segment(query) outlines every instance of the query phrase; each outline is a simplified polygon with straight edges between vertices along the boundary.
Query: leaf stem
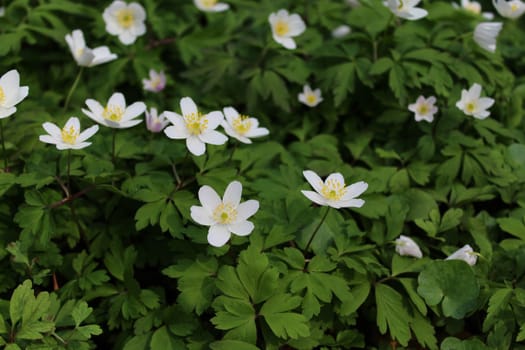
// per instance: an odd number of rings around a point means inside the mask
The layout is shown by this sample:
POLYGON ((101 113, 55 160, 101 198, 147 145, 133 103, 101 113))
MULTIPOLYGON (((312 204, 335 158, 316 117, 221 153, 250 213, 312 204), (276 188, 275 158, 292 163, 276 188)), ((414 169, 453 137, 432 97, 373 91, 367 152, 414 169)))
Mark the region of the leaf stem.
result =
POLYGON ((330 208, 331 207, 327 206, 324 214, 322 218, 317 226, 313 232, 306 246, 305 247, 304 251, 307 252, 313 240, 327 216, 330 208))
POLYGON ((116 129, 113 129, 112 142, 112 162, 115 168, 116 168, 116 133, 116 129))
POLYGON ((3 126, 2 120, 0 118, 0 134, 2 149, 3 154, 4 158, 4 172, 7 172, 8 170, 8 160, 5 147, 4 135, 3 126))
POLYGON ((67 160, 67 183, 68 197, 71 192, 71 183, 70 178, 71 160, 71 149, 68 149, 67 160))
POLYGON ((70 100, 74 91, 75 91, 77 86, 79 82, 84 69, 84 67, 82 66, 79 71, 74 82, 69 91, 64 105, 64 111, 66 111, 69 105, 70 100))

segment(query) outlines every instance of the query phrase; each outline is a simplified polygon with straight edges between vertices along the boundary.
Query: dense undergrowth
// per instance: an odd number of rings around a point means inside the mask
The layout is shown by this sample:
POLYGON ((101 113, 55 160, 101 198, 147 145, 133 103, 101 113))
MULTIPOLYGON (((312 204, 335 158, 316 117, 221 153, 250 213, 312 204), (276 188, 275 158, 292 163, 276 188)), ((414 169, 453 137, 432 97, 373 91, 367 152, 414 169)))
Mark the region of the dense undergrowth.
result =
MULTIPOLYGON (((29 93, 11 117, 1 119, 5 164, 0 173, 0 344, 7 349, 241 349, 525 349, 525 141, 523 100, 525 96, 525 30, 522 19, 512 20, 496 15, 494 21, 503 23, 494 54, 473 41, 473 29, 487 19, 445 1, 423 1, 420 5, 429 15, 412 22, 396 16, 378 0, 363 0, 356 8, 343 1, 228 0, 229 9, 221 12, 202 12, 192 1, 144 0, 146 33, 127 45, 108 32, 102 15, 109 1, 6 0, 6 14, 0 18, 0 75, 16 68, 29 93), (203 156, 188 151, 185 141, 149 131, 145 122, 123 130, 101 125, 86 148, 64 151, 38 140, 47 121, 62 126, 72 116, 78 117, 83 130, 97 123, 82 112, 89 98, 105 104, 116 91, 124 95, 128 105, 141 100, 149 108, 181 114, 180 98, 191 97, 201 112, 220 111, 229 106, 256 119, 270 133, 245 144, 232 137, 222 145, 206 144, 203 156), (192 206, 200 206, 198 191, 207 184, 221 196, 233 180, 242 183, 242 201, 258 200, 258 209, 249 219, 255 226, 249 235, 235 235, 221 248, 208 244, 208 228, 192 219, 192 206), (309 169, 323 177, 340 172, 348 183, 367 182, 363 207, 337 208, 315 205, 300 191, 312 189, 302 174, 309 169), (63 38, 80 28, 89 47, 105 45, 119 57, 97 66, 80 68, 63 38), (268 16, 282 9, 301 17, 307 30, 293 38, 298 48, 288 49, 273 39, 268 16), (482 86, 482 95, 494 99, 489 118, 481 119, 466 114, 455 105, 474 83, 482 86), (416 121, 408 107, 420 96, 435 96, 438 109, 432 122, 416 121), (395 240, 401 235, 411 237, 421 248, 423 258, 397 255, 395 240), (156 92, 145 90, 143 84, 151 69, 164 72, 168 82, 156 92), (468 243, 478 255, 475 265, 445 258, 468 243), (322 102, 312 107, 297 100, 305 85, 322 90, 322 102), (348 24, 352 32, 342 37, 332 37, 333 29, 348 24)), ((485 1, 482 9, 493 11, 492 3, 485 1)))

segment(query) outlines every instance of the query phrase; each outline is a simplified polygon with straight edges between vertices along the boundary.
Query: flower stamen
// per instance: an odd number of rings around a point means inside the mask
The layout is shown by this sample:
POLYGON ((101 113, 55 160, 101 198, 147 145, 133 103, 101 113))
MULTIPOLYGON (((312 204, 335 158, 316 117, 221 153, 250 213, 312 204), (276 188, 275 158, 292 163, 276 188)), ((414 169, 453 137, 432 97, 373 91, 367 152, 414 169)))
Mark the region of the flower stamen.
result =
POLYGON ((204 115, 200 113, 193 113, 184 116, 186 127, 190 134, 195 135, 199 135, 203 133, 208 127, 208 120, 205 115, 204 115))
POLYGON ((217 223, 222 224, 229 224, 235 221, 237 217, 237 211, 235 207, 231 204, 229 203, 220 203, 215 209, 212 214, 213 218, 217 223))
POLYGON ((117 15, 117 20, 120 25, 121 26, 126 29, 130 28, 133 24, 134 20, 134 16, 133 12, 129 9, 122 9, 117 12, 116 17, 117 15))
POLYGON ((333 179, 331 179, 326 181, 320 191, 323 196, 327 199, 336 201, 341 200, 341 199, 344 195, 346 193, 345 184, 340 182, 333 179))
POLYGON ((247 115, 239 115, 238 117, 233 120, 232 126, 235 131, 239 134, 244 135, 250 130, 252 126, 252 122, 247 115))
POLYGON ((467 103, 465 108, 468 113, 473 113, 476 107, 475 104, 476 103, 470 102, 468 103, 467 103))
POLYGON ((5 95, 4 91, 2 87, 0 87, 0 104, 3 104, 5 101, 5 95))
POLYGON ((210 8, 214 7, 217 3, 217 0, 201 0, 201 5, 206 8, 210 8))
POLYGON ((280 20, 275 23, 275 33, 279 36, 283 36, 289 33, 289 26, 287 22, 282 20, 280 20))
POLYGON ((61 131, 61 135, 63 143, 71 144, 71 145, 75 144, 77 139, 79 135, 79 132, 73 127, 75 126, 71 126, 68 128, 64 127, 61 131))
POLYGON ((112 105, 108 105, 103 111, 102 115, 104 118, 114 122, 120 122, 124 114, 124 110, 119 106, 112 105))

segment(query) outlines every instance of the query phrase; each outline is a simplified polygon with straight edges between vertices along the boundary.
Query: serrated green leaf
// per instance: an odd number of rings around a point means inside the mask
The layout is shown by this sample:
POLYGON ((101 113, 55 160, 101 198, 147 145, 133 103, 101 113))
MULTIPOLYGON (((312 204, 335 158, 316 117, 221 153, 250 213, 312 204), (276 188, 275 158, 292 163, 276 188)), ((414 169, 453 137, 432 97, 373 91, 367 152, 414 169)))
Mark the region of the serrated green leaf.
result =
POLYGON ((310 333, 306 318, 303 315, 296 313, 290 311, 298 307, 301 302, 301 298, 287 294, 282 294, 274 296, 265 302, 261 308, 260 313, 265 319, 272 332, 277 336, 285 339, 289 338, 296 339, 300 337, 305 337, 310 335, 310 333))
POLYGON ((377 324, 381 333, 384 334, 389 331, 390 336, 398 340, 402 346, 406 346, 411 337, 409 326, 407 322, 410 317, 406 309, 403 304, 403 298, 397 291, 386 285, 377 283, 375 291, 375 297, 377 308, 377 324))
POLYGON ((163 326, 155 331, 152 336, 150 344, 151 350, 179 349, 185 349, 185 345, 183 341, 174 337, 175 336, 171 335, 166 326, 163 326))

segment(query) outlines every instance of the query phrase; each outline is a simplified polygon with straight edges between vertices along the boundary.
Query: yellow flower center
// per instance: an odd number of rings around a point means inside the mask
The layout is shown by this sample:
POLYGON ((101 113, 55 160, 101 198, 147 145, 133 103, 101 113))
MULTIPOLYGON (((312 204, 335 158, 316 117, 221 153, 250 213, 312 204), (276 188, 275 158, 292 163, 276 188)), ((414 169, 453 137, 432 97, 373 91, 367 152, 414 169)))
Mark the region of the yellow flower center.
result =
POLYGON ((126 29, 130 28, 133 24, 134 20, 133 10, 132 12, 130 9, 121 9, 116 13, 117 20, 120 26, 126 29))
POLYGON ((111 105, 108 105, 103 111, 102 115, 104 118, 114 122, 120 122, 124 113, 124 110, 118 106, 111 105))
POLYGON ((191 113, 193 114, 185 115, 184 117, 186 125, 186 127, 189 133, 193 135, 198 135, 205 131, 208 127, 208 120, 203 114, 199 113, 191 113))
POLYGON ((321 194, 327 199, 336 201, 341 199, 344 195, 346 192, 345 186, 344 182, 342 183, 333 179, 331 179, 326 181, 323 185, 321 189, 321 194))
POLYGON ((286 35, 289 31, 289 26, 287 22, 283 20, 279 20, 275 23, 274 28, 275 32, 278 36, 282 36, 286 35))
POLYGON ((79 135, 78 131, 72 126, 68 128, 64 127, 61 131, 61 136, 64 143, 70 144, 72 145, 76 143, 77 138, 79 135))
POLYGON ((221 224, 227 224, 231 223, 235 221, 237 217, 237 211, 235 207, 234 207, 229 203, 222 203, 217 206, 213 212, 213 219, 217 222, 221 224))
POLYGON ((248 116, 242 115, 238 115, 240 116, 235 119, 234 119, 232 127, 238 134, 243 135, 247 133, 251 128, 252 127, 252 123, 248 116))
POLYGON ((216 5, 217 1, 218 0, 201 0, 201 5, 206 8, 211 8, 216 5))
POLYGON ((512 3, 511 6, 511 11, 514 12, 518 10, 519 9, 519 5, 515 3, 512 3))
POLYGON ((425 115, 429 113, 429 109, 427 105, 425 104, 421 104, 418 109, 418 114, 423 115, 425 115))
POLYGON ((5 95, 4 91, 2 87, 0 87, 0 104, 3 104, 5 101, 5 95))
POLYGON ((307 94, 306 99, 307 102, 312 105, 316 103, 317 99, 316 95, 312 94, 307 94))
POLYGON ((476 107, 475 103, 474 102, 470 102, 466 104, 465 108, 468 113, 473 113, 475 111, 476 107))

